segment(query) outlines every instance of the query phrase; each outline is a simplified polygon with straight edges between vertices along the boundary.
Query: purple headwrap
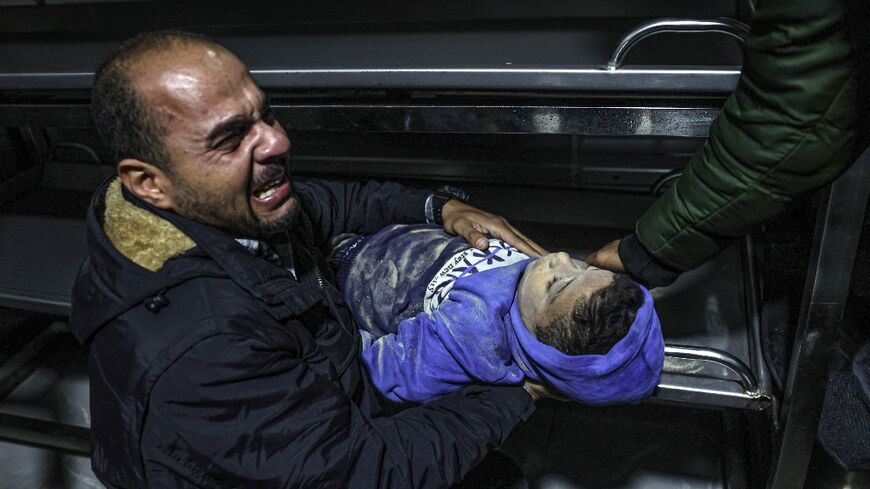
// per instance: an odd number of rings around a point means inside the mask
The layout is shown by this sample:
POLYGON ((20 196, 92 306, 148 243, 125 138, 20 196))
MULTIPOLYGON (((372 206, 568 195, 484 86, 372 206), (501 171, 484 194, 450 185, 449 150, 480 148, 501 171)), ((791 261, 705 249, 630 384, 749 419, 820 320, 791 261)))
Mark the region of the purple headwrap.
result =
POLYGON ((644 301, 626 335, 604 355, 569 355, 536 339, 523 323, 516 298, 506 319, 510 323, 507 329, 513 357, 527 376, 533 380, 551 385, 566 396, 587 404, 598 405, 635 402, 649 396, 660 381, 664 362, 664 343, 659 320, 654 308, 652 297, 647 289, 639 285, 643 292, 644 301))

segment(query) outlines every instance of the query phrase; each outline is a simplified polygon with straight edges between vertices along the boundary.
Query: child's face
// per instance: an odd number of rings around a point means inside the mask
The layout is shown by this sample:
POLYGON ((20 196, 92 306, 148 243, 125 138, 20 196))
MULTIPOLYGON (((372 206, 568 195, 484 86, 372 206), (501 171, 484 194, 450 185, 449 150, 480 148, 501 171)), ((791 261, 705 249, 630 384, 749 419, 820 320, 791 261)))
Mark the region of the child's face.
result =
POLYGON ((559 252, 549 254, 527 265, 519 284, 517 294, 521 316, 527 328, 535 335, 537 325, 548 325, 557 317, 570 313, 579 297, 587 297, 596 291, 611 284, 614 276, 612 272, 587 265, 585 262, 571 259, 567 253, 559 252))

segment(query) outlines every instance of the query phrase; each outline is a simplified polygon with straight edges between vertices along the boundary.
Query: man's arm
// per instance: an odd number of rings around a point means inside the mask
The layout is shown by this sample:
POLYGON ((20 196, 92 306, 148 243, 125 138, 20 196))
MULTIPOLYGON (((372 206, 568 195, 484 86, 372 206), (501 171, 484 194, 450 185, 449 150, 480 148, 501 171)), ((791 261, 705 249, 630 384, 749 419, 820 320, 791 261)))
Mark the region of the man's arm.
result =
POLYGON ((681 272, 703 263, 758 223, 764 222, 782 211, 797 195, 832 181, 852 162, 862 148, 857 147, 857 85, 849 65, 850 47, 843 27, 846 13, 842 0, 765 0, 760 2, 745 48, 743 72, 735 93, 730 96, 713 126, 706 144, 690 161, 682 177, 638 221, 635 233, 592 254, 587 261, 612 269, 623 268, 651 285, 667 285, 681 272))
POLYGON ((505 344, 503 318, 510 310, 514 290, 500 290, 498 286, 489 288, 486 300, 476 291, 468 289, 469 281, 458 281, 446 300, 432 315, 421 313, 400 323, 395 334, 389 334, 376 339, 365 332, 362 359, 373 383, 384 396, 395 402, 428 402, 475 382, 490 384, 518 384, 523 380, 524 374, 511 360, 511 353, 505 344))
MULTIPOLYGON (((304 182, 294 182, 294 188, 303 201, 303 205, 313 221, 314 231, 321 245, 327 243, 331 237, 344 233, 369 234, 391 224, 421 223, 426 221, 425 211, 426 201, 432 191, 412 189, 392 182, 333 182, 317 180, 308 180, 304 182)), ((489 242, 482 238, 485 234, 502 239, 530 256, 539 256, 545 252, 540 246, 523 235, 504 218, 481 210, 457 200, 448 200, 442 211, 444 229, 452 234, 464 236, 475 248, 486 250, 489 242)))
POLYGON ((248 487, 269 488, 308 487, 448 487, 478 463, 491 448, 504 440, 513 427, 531 414, 534 406, 528 393, 519 387, 471 388, 423 407, 412 408, 390 418, 370 418, 336 385, 292 353, 239 335, 221 335, 208 338, 188 352, 163 374, 152 391, 143 436, 142 453, 151 486, 175 488, 182 479, 204 487, 248 487))
POLYGON ((412 189, 392 182, 335 182, 319 180, 307 180, 302 182, 294 182, 294 189, 312 220, 315 234, 319 242, 326 243, 331 237, 345 233, 370 234, 390 224, 399 224, 424 222, 425 202, 430 192, 423 190, 412 189))

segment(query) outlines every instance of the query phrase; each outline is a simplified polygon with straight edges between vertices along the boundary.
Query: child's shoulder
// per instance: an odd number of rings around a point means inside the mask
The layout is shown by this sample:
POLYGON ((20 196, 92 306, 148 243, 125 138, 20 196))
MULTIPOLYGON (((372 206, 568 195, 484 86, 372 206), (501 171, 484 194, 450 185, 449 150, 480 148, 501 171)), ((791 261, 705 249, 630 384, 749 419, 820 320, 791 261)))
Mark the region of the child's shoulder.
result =
POLYGON ((515 291, 517 283, 530 258, 514 249, 510 250, 505 249, 497 250, 492 247, 485 251, 470 248, 455 255, 444 263, 442 267, 433 277, 427 287, 424 302, 424 308, 428 313, 435 309, 446 299, 456 286, 478 295, 486 295, 496 293, 504 295, 512 295, 515 291))

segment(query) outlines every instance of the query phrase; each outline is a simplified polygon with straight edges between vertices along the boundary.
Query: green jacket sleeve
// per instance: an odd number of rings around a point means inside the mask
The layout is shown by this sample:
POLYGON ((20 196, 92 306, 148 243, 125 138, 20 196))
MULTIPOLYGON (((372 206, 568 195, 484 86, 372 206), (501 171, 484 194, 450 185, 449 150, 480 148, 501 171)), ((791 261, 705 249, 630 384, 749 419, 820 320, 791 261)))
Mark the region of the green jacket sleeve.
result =
MULTIPOLYGON (((651 206, 637 223, 635 238, 656 263, 677 272, 691 269, 717 254, 734 239, 746 233, 751 227, 776 215, 798 194, 823 185, 835 179, 857 157, 857 84, 849 66, 850 49, 844 26, 846 9, 841 0, 761 0, 754 18, 751 32, 746 41, 742 75, 735 92, 728 98, 702 149, 692 157, 679 181, 651 206)), ((629 252, 620 247, 622 261, 644 261, 622 255, 629 252)))

